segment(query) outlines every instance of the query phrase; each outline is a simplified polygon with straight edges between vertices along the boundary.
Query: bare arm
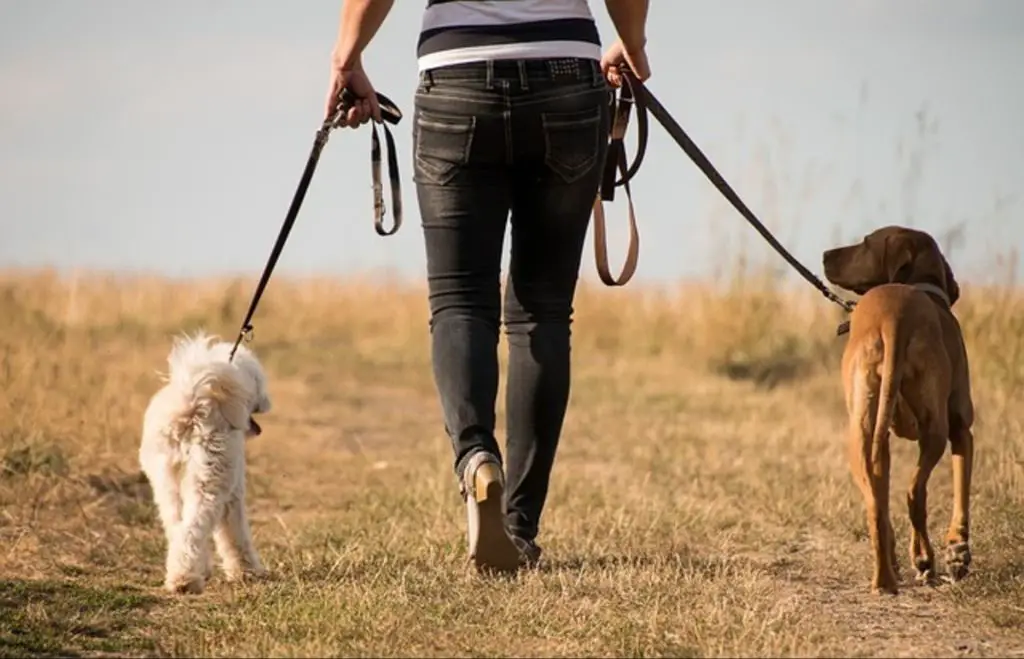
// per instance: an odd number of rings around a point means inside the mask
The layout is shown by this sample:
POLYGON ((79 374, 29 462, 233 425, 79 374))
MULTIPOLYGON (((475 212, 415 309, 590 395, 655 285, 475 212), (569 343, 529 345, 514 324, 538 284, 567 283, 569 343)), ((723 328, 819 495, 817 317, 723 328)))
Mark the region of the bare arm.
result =
POLYGON ((635 52, 642 50, 646 44, 646 25, 648 13, 649 0, 606 0, 605 3, 610 17, 626 51, 635 52))
POLYGON ((361 67, 362 52, 377 32, 393 6, 393 0, 343 0, 340 16, 337 40, 332 55, 333 66, 343 70, 347 70, 361 67))
POLYGON ((334 116, 342 91, 348 88, 358 99, 339 121, 340 125, 358 126, 372 118, 380 122, 380 110, 372 84, 363 69, 362 53, 376 33, 392 8, 393 0, 342 0, 337 39, 331 54, 331 70, 325 109, 325 119, 334 116))

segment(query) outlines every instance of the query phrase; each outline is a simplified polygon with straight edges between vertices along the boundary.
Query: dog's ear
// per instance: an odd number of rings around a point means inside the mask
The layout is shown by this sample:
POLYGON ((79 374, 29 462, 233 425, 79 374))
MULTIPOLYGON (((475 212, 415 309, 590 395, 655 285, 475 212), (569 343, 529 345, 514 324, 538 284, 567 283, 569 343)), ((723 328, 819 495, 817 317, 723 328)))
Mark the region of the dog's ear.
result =
POLYGON ((252 389, 232 366, 228 364, 223 364, 210 383, 210 396, 217 404, 221 413, 231 426, 239 429, 246 430, 250 427, 251 402, 256 394, 252 389))
POLYGON ((231 426, 243 430, 248 430, 250 426, 250 411, 245 403, 245 400, 231 395, 226 395, 219 402, 220 410, 222 414, 231 426))
POLYGON ((266 413, 271 411, 273 407, 271 399, 269 395, 265 393, 259 397, 259 403, 258 401, 256 412, 261 413, 266 413))
POLYGON ((252 353, 246 348, 243 353, 244 346, 240 346, 240 351, 236 354, 235 363, 239 370, 250 376, 249 383, 253 389, 254 413, 265 413, 270 411, 273 403, 267 390, 266 376, 260 364, 252 353))
POLYGON ((896 233, 885 237, 883 245, 883 265, 885 272, 885 283, 908 283, 912 274, 912 268, 915 258, 915 252, 913 242, 906 236, 900 233, 896 233))
POLYGON ((941 259, 944 267, 944 281, 945 289, 950 301, 950 306, 956 303, 960 296, 960 288, 951 268, 945 256, 940 254, 941 259))
POLYGON ((906 251, 908 259, 903 267, 897 265, 902 262, 900 258, 896 259, 893 264, 904 269, 895 273, 893 280, 902 283, 926 282, 930 280, 944 289, 952 306, 960 297, 960 287, 947 260, 935 240, 924 232, 906 230, 892 236, 893 249, 906 251))

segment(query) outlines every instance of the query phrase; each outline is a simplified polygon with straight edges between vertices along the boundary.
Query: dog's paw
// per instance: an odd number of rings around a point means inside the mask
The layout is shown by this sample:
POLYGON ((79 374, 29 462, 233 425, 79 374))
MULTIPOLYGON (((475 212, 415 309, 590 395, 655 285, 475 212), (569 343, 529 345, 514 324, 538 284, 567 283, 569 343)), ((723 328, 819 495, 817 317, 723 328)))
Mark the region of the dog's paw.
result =
POLYGON ((915 571, 915 580, 920 583, 929 584, 933 582, 935 578, 935 573, 933 565, 933 560, 923 556, 917 556, 913 559, 915 571))
POLYGON ((958 581, 964 578, 968 575, 972 558, 969 544, 965 542, 951 543, 947 548, 947 564, 949 575, 949 579, 954 582, 958 581))
POLYGON ((205 579, 200 575, 192 575, 184 574, 182 575, 168 575, 165 581, 164 586, 165 590, 175 594, 201 594, 205 587, 205 579))
POLYGON ((879 596, 897 596, 899 591, 897 584, 886 584, 884 585, 873 585, 871 590, 872 594, 879 596))
POLYGON ((233 583, 248 582, 254 582, 264 580, 270 577, 270 573, 261 565, 251 567, 247 567, 242 569, 226 570, 225 575, 226 580, 233 583))
POLYGON ((888 574, 884 574, 872 580, 872 592, 877 595, 897 595, 899 590, 898 579, 894 572, 889 572, 888 574))

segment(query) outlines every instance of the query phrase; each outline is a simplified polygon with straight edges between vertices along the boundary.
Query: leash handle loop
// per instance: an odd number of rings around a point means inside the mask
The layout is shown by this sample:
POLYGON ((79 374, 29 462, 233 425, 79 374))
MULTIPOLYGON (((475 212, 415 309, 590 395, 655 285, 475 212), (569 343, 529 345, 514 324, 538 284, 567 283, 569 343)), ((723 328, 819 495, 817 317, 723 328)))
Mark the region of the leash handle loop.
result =
POLYGON ((393 218, 391 230, 384 229, 383 218, 386 213, 386 209, 383 199, 383 187, 381 179, 381 153, 380 140, 375 122, 372 128, 371 151, 371 171, 373 192, 374 222, 374 229, 379 236, 390 236, 397 232, 402 224, 402 206, 400 182, 395 143, 391 132, 385 123, 383 126, 388 153, 388 170, 393 218))
MULTIPOLYGON (((403 117, 402 112, 392 100, 383 94, 375 92, 381 115, 381 121, 371 120, 371 173, 373 200, 374 230, 379 236, 389 236, 395 234, 402 225, 402 210, 400 176, 398 171, 397 150, 393 136, 387 124, 397 125, 403 117), (393 218, 392 229, 384 229, 383 219, 386 213, 386 207, 383 200, 383 187, 381 173, 382 160, 381 155, 380 139, 377 128, 379 122, 383 128, 388 152, 388 170, 393 218)), ((348 111, 358 98, 347 88, 340 93, 338 106, 332 116, 325 121, 325 126, 336 127, 344 113, 348 111)))
POLYGON ((614 187, 625 186, 637 173, 646 153, 649 136, 647 114, 637 110, 637 146, 633 162, 627 166, 620 166, 619 151, 625 152, 624 140, 627 130, 632 108, 636 103, 630 81, 626 79, 618 92, 618 98, 614 90, 610 96, 610 102, 612 118, 609 146, 601 188, 601 198, 605 201, 614 201, 614 187), (615 179, 616 169, 623 175, 619 180, 615 179))
MULTIPOLYGON (((618 165, 618 169, 623 175, 623 186, 626 193, 628 211, 629 239, 625 261, 618 277, 613 277, 609 269, 607 243, 606 222, 601 193, 596 197, 593 206, 593 216, 595 261, 598 274, 603 283, 610 287, 624 286, 634 275, 638 264, 639 252, 639 233, 627 172, 625 153, 620 147, 614 154, 609 153, 608 158, 613 165, 618 165)), ((614 176, 614 168, 611 175, 614 176)))
POLYGON ((647 117, 638 111, 638 142, 633 163, 627 164, 624 140, 628 127, 631 110, 636 104, 631 85, 627 82, 620 87, 618 95, 613 91, 610 95, 611 123, 608 147, 600 189, 593 206, 595 264, 599 277, 604 284, 611 287, 624 286, 635 274, 639 257, 639 231, 629 182, 637 172, 645 154, 648 140, 647 117), (629 236, 626 257, 618 277, 613 277, 609 269, 606 224, 603 202, 614 201, 614 191, 619 185, 623 187, 627 196, 629 236), (616 174, 621 174, 621 178, 616 179, 616 174))

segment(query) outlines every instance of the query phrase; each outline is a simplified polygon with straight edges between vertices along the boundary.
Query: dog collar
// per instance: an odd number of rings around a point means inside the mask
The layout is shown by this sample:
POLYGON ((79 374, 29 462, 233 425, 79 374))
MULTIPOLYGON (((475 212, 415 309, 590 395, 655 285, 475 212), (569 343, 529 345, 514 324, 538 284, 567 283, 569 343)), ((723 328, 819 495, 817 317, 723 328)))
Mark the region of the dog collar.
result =
POLYGON ((926 293, 931 293, 939 297, 946 305, 948 307, 952 306, 951 301, 947 293, 940 287, 930 283, 918 283, 913 285, 914 288, 926 293))
MULTIPOLYGON (((952 306, 950 299, 947 293, 940 287, 930 283, 918 283, 911 285, 916 289, 926 293, 930 293, 936 295, 945 303, 947 307, 951 308, 952 306)), ((839 324, 836 330, 836 335, 841 336, 849 332, 850 326, 850 322, 847 318, 839 324)))

